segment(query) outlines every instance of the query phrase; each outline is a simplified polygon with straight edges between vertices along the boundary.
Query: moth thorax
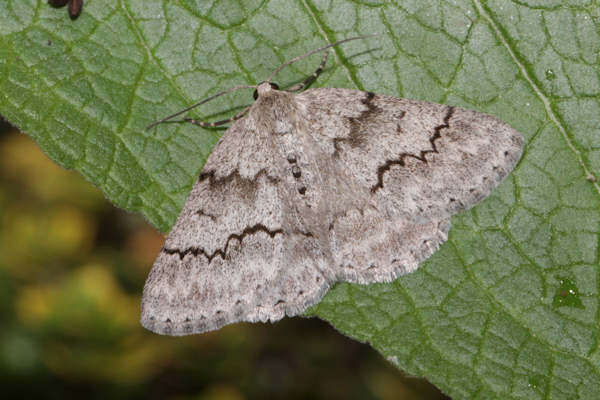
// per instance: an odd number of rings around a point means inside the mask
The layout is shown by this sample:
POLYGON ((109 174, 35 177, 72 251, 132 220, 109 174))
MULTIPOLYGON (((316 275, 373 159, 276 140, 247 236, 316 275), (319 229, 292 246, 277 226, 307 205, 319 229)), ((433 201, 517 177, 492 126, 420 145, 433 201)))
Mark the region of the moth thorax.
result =
POLYGON ((292 122, 288 120, 276 120, 273 125, 274 131, 276 134, 283 135, 290 134, 294 132, 294 126, 292 122))

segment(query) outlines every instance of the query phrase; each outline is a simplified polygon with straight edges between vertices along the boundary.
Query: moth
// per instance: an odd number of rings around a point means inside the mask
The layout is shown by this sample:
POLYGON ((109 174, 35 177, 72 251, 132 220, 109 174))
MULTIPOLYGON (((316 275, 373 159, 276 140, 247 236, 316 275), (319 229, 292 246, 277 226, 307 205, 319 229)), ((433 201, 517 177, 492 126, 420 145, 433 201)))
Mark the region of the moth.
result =
POLYGON ((48 2, 51 6, 59 8, 64 6, 68 4, 68 10, 70 18, 74 20, 80 15, 83 5, 83 0, 48 0, 48 2))
POLYGON ((188 118, 183 120, 205 127, 232 122, 209 156, 146 281, 141 306, 141 324, 158 334, 181 335, 205 332, 239 321, 277 321, 286 316, 298 315, 320 300, 332 285, 340 281, 360 283, 389 282, 418 268, 419 263, 431 256, 447 238, 451 216, 484 199, 515 166, 521 155, 523 143, 521 134, 494 116, 453 106, 399 98, 350 89, 322 88, 302 90, 319 76, 326 63, 329 48, 359 37, 342 40, 290 60, 274 71, 268 79, 255 86, 242 86, 220 93, 151 125, 165 121, 232 90, 254 87, 254 103, 230 120, 208 123, 188 118), (320 66, 304 82, 282 91, 272 80, 281 69, 312 54, 324 51, 320 66))

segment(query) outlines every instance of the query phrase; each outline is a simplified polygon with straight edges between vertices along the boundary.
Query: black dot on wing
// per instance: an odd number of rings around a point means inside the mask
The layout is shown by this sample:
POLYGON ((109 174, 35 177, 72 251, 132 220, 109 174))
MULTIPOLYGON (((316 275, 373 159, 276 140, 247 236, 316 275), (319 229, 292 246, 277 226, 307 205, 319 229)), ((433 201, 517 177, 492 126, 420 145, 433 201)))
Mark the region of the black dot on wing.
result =
POLYGON ((301 171, 299 167, 295 165, 295 166, 292 167, 292 174, 294 177, 295 178, 299 178, 301 175, 301 171))

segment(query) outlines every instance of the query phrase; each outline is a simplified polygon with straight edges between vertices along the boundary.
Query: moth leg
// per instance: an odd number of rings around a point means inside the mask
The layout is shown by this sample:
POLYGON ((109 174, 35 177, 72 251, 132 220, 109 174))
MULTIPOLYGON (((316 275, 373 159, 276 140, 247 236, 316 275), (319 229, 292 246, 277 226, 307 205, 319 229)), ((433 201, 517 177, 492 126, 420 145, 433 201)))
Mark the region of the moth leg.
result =
POLYGON ((329 52, 329 50, 326 50, 323 55, 322 60, 319 66, 312 75, 311 75, 302 82, 287 89, 284 91, 291 92, 299 91, 312 83, 319 76, 323 69, 326 63, 329 52))
POLYGON ((214 127, 226 124, 232 122, 241 118, 246 114, 250 107, 247 107, 231 118, 214 122, 210 122, 200 121, 190 118, 184 118, 183 121, 187 122, 203 127, 214 127))

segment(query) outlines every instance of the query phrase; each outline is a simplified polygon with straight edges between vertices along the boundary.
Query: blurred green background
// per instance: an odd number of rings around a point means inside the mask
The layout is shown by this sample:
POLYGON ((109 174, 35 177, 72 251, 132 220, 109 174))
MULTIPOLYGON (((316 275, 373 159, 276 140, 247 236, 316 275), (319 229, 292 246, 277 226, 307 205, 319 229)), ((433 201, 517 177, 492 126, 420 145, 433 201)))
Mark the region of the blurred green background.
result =
POLYGON ((405 376, 369 346, 345 337, 319 319, 287 318, 276 324, 238 324, 207 334, 180 338, 164 337, 146 331, 139 324, 139 303, 144 281, 164 238, 138 215, 129 214, 112 206, 99 191, 75 172, 62 169, 47 158, 30 138, 1 121, 0 127, 0 327, 0 379, 2 398, 85 399, 207 399, 211 400, 266 399, 446 399, 443 395, 424 380, 405 376))

